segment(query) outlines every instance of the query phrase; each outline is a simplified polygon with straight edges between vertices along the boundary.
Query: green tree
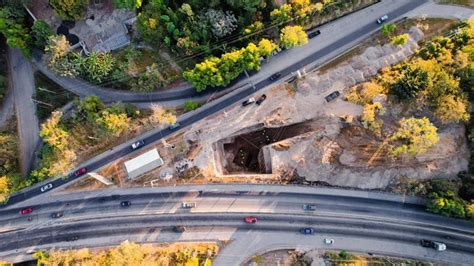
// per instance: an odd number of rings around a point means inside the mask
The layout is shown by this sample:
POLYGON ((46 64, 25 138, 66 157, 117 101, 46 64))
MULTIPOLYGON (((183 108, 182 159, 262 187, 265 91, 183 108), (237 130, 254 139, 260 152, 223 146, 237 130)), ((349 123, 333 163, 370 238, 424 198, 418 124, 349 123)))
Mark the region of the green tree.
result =
POLYGON ((393 23, 389 23, 382 25, 381 29, 381 33, 386 36, 388 37, 389 36, 396 30, 396 25, 393 23))
POLYGON ((463 91, 472 93, 474 89, 474 64, 472 67, 468 66, 462 69, 456 70, 455 75, 459 80, 459 86, 463 91))
POLYGON ((41 129, 39 133, 40 137, 42 137, 44 141, 53 147, 59 150, 63 149, 67 146, 69 133, 61 126, 60 121, 62 117, 62 113, 55 110, 52 114, 51 118, 41 125, 41 129))
POLYGON ((29 46, 32 40, 30 36, 29 29, 23 26, 25 14, 22 7, 14 7, 7 5, 0 9, 0 32, 5 36, 8 46, 12 48, 17 48, 21 50, 24 56, 29 58, 31 55, 31 51, 29 46))
POLYGON ((75 77, 80 74, 83 64, 83 60, 81 56, 75 52, 71 51, 69 44, 64 35, 54 35, 49 38, 48 43, 45 48, 45 60, 49 68, 56 74, 67 77, 75 77))
POLYGON ((191 100, 186 100, 184 106, 184 111, 187 112, 197 109, 199 107, 199 103, 196 102, 191 100))
POLYGON ((457 97, 453 95, 443 95, 439 100, 435 110, 435 114, 438 119, 444 124, 455 122, 455 123, 463 121, 468 121, 470 117, 468 110, 468 102, 464 99, 457 97))
POLYGON ((88 79, 96 83, 99 83, 112 72, 113 68, 115 64, 115 60, 110 53, 103 53, 91 52, 87 57, 84 62, 83 66, 83 70, 88 79))
POLYGON ((416 97, 420 91, 424 90, 429 84, 429 78, 427 72, 419 68, 414 69, 408 66, 403 72, 402 76, 391 86, 391 91, 401 99, 408 99, 416 97))
POLYGON ((81 19, 85 16, 84 15, 85 8, 89 1, 85 0, 49 0, 49 3, 53 8, 59 17, 66 19, 81 19))
POLYGON ((159 70, 157 64, 153 63, 152 65, 147 67, 145 73, 144 73, 137 78, 135 79, 131 79, 130 84, 132 88, 132 91, 143 92, 150 92, 160 87, 164 81, 164 79, 159 70))
POLYGON ((391 39, 391 43, 394 45, 398 46, 402 46, 406 44, 409 38, 409 35, 407 34, 400 34, 402 35, 393 36, 391 39))
POLYGON ((301 26, 287 26, 281 30, 280 37, 280 41, 282 45, 286 48, 290 48, 296 46, 300 46, 305 44, 308 43, 308 38, 306 33, 301 26))
POLYGON ((459 86, 459 81, 451 75, 444 70, 442 70, 434 74, 432 85, 429 89, 428 94, 429 100, 430 98, 431 103, 436 104, 440 102, 440 98, 447 95, 458 95, 460 91, 459 86))
POLYGON ((36 20, 33 25, 31 29, 32 35, 34 39, 34 42, 35 46, 43 50, 48 43, 49 38, 54 34, 51 28, 45 21, 41 20, 36 20))
POLYGON ((429 202, 427 206, 427 210, 432 212, 441 214, 446 216, 460 218, 465 218, 466 214, 464 204, 462 201, 455 197, 445 197, 439 196, 434 192, 430 197, 433 199, 429 202))
POLYGON ((98 96, 92 95, 94 96, 88 96, 79 102, 78 107, 79 112, 85 116, 89 121, 95 121, 103 110, 105 110, 105 106, 98 96))
POLYGON ((437 128, 431 123, 429 119, 425 117, 421 118, 415 118, 402 118, 399 122, 400 125, 396 132, 389 138, 392 146, 391 153, 395 156, 408 153, 414 155, 425 153, 429 148, 438 143, 439 139, 437 132, 437 128))
POLYGON ((142 6, 142 0, 113 0, 113 3, 116 8, 123 8, 128 9, 134 11, 142 6))

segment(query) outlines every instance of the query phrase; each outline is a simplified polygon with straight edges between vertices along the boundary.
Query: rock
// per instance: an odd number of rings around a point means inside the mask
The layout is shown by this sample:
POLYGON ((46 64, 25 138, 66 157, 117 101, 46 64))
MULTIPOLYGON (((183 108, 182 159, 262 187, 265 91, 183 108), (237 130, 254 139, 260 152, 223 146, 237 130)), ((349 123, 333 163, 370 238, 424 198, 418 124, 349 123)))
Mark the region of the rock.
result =
POLYGON ((417 42, 418 42, 423 39, 424 35, 424 34, 418 27, 414 26, 412 26, 409 31, 410 36, 417 42))
POLYGON ((384 107, 386 107, 387 103, 387 95, 383 94, 378 94, 373 97, 372 102, 374 103, 378 102, 379 103, 384 107))

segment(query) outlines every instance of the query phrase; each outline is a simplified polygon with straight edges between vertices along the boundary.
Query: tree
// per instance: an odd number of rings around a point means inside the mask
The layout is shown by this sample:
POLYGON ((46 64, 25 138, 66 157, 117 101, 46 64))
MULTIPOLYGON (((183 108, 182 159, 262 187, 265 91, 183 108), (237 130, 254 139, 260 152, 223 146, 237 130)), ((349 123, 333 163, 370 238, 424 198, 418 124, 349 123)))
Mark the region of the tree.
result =
POLYGON ((16 48, 20 49, 25 57, 30 57, 31 55, 30 47, 31 39, 29 31, 26 27, 23 26, 24 22, 24 17, 25 15, 22 7, 13 7, 9 5, 0 9, 0 31, 5 37, 7 43, 9 47, 16 48))
POLYGON ((171 112, 166 110, 162 107, 158 105, 154 104, 152 104, 150 108, 152 112, 149 118, 150 122, 153 124, 166 124, 170 125, 176 123, 176 117, 171 112))
POLYGON ((49 68, 56 74, 66 77, 74 77, 80 74, 82 68, 83 62, 82 57, 78 54, 74 52, 70 51, 70 46, 64 35, 54 35, 49 38, 48 43, 45 48, 45 60, 49 68))
POLYGON ((443 124, 454 122, 468 121, 470 117, 468 110, 468 105, 467 101, 461 98, 457 97, 453 95, 445 95, 440 98, 435 110, 435 114, 438 119, 440 119, 443 124))
POLYGON ((312 3, 311 2, 310 0, 291 0, 290 2, 292 6, 293 16, 302 19, 306 17, 312 13, 314 11, 320 9, 320 6, 312 3))
POLYGON ((6 200, 7 196, 10 192, 10 190, 8 182, 8 178, 5 174, 4 176, 0 176, 0 202, 4 202, 6 200))
POLYGON ((429 88, 428 96, 432 104, 436 104, 440 103, 440 98, 447 95, 459 95, 460 90, 459 89, 459 81, 451 75, 444 70, 442 70, 434 74, 433 81, 433 85, 429 88))
POLYGON ((359 85, 353 87, 350 92, 346 96, 347 100, 350 102, 362 105, 366 104, 372 101, 372 100, 376 95, 381 94, 385 91, 383 87, 377 83, 373 82, 366 82, 359 85))
POLYGON ((420 118, 415 118, 402 118, 399 122, 400 125, 396 132, 388 139, 392 144, 391 152, 395 156, 407 153, 414 155, 427 152, 426 151, 440 140, 437 134, 437 128, 426 117, 420 118))
POLYGON ((463 91, 468 92, 472 92, 474 89, 474 64, 472 67, 468 66, 462 69, 456 71, 455 74, 456 77, 459 78, 459 86, 463 91))
POLYGON ((187 112, 197 109, 199 106, 200 105, 196 102, 191 100, 186 100, 184 106, 184 111, 187 112))
POLYGON ((369 129, 377 134, 380 134, 381 132, 382 125, 382 121, 378 121, 376 120, 376 116, 377 114, 382 115, 385 113, 385 109, 383 107, 380 102, 376 102, 372 104, 367 104, 364 106, 363 113, 361 117, 362 123, 364 127, 369 129))
POLYGON ((84 13, 85 7, 89 1, 85 0, 49 0, 49 3, 53 8, 57 14, 59 16, 64 19, 81 19, 84 17, 84 13))
POLYGON ((226 36, 232 33, 237 27, 237 20, 231 11, 226 11, 210 9, 205 13, 210 22, 212 34, 217 38, 221 38, 226 36))
POLYGON ((432 200, 427 204, 427 210, 432 212, 441 214, 450 217, 465 218, 466 215, 463 202, 457 198, 453 197, 449 197, 445 198, 446 197, 439 196, 434 192, 431 196, 432 200))
POLYGON ((103 110, 105 110, 105 106, 98 96, 92 95, 94 96, 86 96, 83 100, 79 102, 78 107, 79 112, 86 116, 86 118, 90 121, 95 121, 103 110))
POLYGON ((140 8, 142 4, 142 0, 113 0, 113 3, 116 8, 121 8, 128 9, 132 11, 134 11, 139 8, 140 8))
POLYGON ((98 124, 102 125, 109 133, 118 136, 126 130, 129 126, 130 122, 130 118, 124 113, 118 114, 106 111, 105 109, 101 114, 99 118, 97 120, 98 124))
POLYGON ((136 79, 132 79, 131 82, 132 91, 143 92, 150 92, 160 87, 164 81, 164 78, 159 71, 157 64, 153 63, 151 66, 147 66, 146 71, 136 79))
POLYGON ((85 60, 83 66, 83 70, 86 76, 92 81, 96 83, 101 83, 102 79, 108 76, 112 71, 115 64, 115 60, 111 54, 107 52, 105 53, 91 52, 85 60))
POLYGON ((288 4, 282 4, 279 9, 274 9, 270 14, 272 22, 276 23, 281 24, 285 23, 291 20, 292 20, 292 6, 288 4))
POLYGON ((406 44, 409 38, 409 34, 400 34, 402 35, 398 35, 391 38, 391 43, 396 46, 402 46, 406 44))
POLYGON ((33 25, 31 29, 31 32, 33 36, 35 46, 43 50, 48 43, 49 38, 54 34, 51 28, 45 21, 41 20, 36 20, 33 25))
POLYGON ((414 69, 408 66, 403 72, 402 76, 398 79, 396 83, 392 85, 391 89, 393 93, 397 95, 401 99, 408 99, 416 97, 418 93, 426 88, 429 84, 429 78, 427 72, 419 68, 414 69))
POLYGON ((259 52, 261 56, 268 57, 274 51, 278 48, 278 47, 279 46, 267 39, 261 39, 259 43, 258 42, 258 47, 260 50, 259 52))
POLYGON ((389 23, 382 25, 381 30, 381 32, 383 35, 388 37, 389 36, 396 30, 396 25, 393 23, 389 23))
POLYGON ((249 34, 254 33, 260 31, 264 28, 264 24, 260 21, 255 21, 243 30, 244 35, 245 34, 249 34))
POLYGON ((53 147, 59 150, 63 149, 67 146, 69 133, 60 125, 61 116, 62 118, 62 113, 58 111, 53 111, 51 118, 41 125, 41 129, 39 134, 44 140, 46 142, 53 147))
POLYGON ((308 38, 306 33, 301 26, 287 26, 281 30, 280 37, 280 41, 282 45, 286 48, 290 48, 294 46, 300 46, 305 44, 308 42, 308 38))

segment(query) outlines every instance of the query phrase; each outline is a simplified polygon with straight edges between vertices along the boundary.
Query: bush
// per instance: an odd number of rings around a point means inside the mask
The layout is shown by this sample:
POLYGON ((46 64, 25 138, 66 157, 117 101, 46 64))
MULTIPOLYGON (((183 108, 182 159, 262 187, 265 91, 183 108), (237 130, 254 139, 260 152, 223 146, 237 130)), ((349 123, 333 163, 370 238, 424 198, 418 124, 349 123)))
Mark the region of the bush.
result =
POLYGON ((191 100, 186 100, 188 101, 185 101, 184 107, 184 111, 187 112, 197 109, 200 105, 198 103, 191 100))
POLYGON ((84 17, 84 15, 85 7, 88 2, 87 0, 49 0, 49 4, 53 7, 58 16, 65 19, 80 19, 84 17))
POLYGON ((429 77, 427 72, 419 68, 412 69, 409 65, 403 73, 400 79, 394 84, 392 86, 391 91, 401 99, 406 99, 415 98, 421 90, 423 90, 428 86, 429 82, 429 77))
POLYGON ((51 28, 47 23, 42 20, 39 20, 35 21, 31 29, 34 40, 34 43, 37 48, 44 49, 44 48, 48 43, 49 38, 54 34, 51 28))

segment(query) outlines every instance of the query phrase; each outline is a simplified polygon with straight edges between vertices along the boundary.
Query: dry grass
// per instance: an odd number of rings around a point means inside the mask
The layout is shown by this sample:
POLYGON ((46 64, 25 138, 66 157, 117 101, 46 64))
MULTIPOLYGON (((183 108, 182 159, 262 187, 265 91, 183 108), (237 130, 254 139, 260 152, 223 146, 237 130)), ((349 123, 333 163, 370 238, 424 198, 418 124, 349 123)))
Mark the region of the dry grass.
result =
POLYGON ((438 3, 445 4, 449 4, 460 5, 469 7, 474 8, 474 1, 472 0, 438 0, 438 3))

